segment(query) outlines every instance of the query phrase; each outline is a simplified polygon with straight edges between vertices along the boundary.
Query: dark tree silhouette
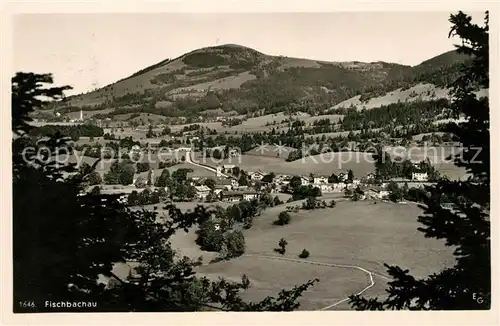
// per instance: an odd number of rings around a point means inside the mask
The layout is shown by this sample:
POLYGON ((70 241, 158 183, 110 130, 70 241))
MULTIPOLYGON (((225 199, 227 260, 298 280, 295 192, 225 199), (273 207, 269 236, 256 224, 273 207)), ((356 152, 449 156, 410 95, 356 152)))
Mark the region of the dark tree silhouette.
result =
POLYGON ((484 27, 471 23, 471 17, 460 12, 450 17, 452 27, 449 36, 459 36, 462 42, 457 48, 459 53, 470 55, 472 59, 471 64, 463 67, 461 76, 452 84, 454 99, 450 105, 455 115, 462 114, 467 118, 467 122, 451 124, 448 129, 464 144, 465 152, 455 159, 456 165, 465 167, 472 176, 466 181, 457 181, 441 180, 436 186, 427 188, 431 195, 423 199, 425 214, 418 219, 425 226, 418 229, 428 237, 446 240, 446 244, 455 248, 456 264, 437 273, 421 279, 416 279, 401 267, 386 265, 393 280, 389 283, 388 296, 385 300, 369 299, 358 296, 350 296, 350 304, 358 310, 410 309, 415 310, 455 310, 490 309, 491 301, 490 295, 491 290, 490 229, 489 215, 490 203, 490 156, 489 129, 489 106, 487 98, 478 98, 472 93, 476 87, 489 88, 489 79, 488 12, 486 12, 484 27), (446 209, 441 205, 446 202, 453 204, 454 210, 446 209))

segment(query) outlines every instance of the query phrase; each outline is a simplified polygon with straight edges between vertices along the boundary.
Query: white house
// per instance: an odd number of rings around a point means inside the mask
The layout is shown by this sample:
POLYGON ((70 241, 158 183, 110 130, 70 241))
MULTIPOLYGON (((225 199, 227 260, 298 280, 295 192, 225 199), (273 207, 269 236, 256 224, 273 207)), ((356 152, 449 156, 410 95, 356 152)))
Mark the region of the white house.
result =
POLYGON ((141 147, 137 145, 133 145, 129 153, 129 157, 130 155, 131 157, 137 154, 140 154, 141 152, 141 147))
POLYGON ((239 150, 235 149, 230 149, 228 153, 229 155, 229 157, 238 157, 240 154, 239 150))
POLYGON ((265 175, 266 174, 260 171, 255 171, 257 172, 253 172, 249 174, 251 179, 251 180, 258 181, 262 180, 262 179, 265 175))
POLYGON ((176 151, 181 152, 187 152, 191 151, 191 148, 190 147, 180 146, 182 147, 178 147, 176 150, 176 151))
POLYGON ((223 191, 221 194, 221 199, 224 201, 228 201, 233 202, 243 200, 251 200, 257 198, 258 194, 256 191, 250 190, 246 190, 244 191, 223 191))
POLYGON ((358 179, 354 179, 352 183, 354 183, 352 184, 356 186, 360 185, 361 181, 358 179))
POLYGON ((257 192, 249 190, 245 191, 243 191, 243 199, 246 200, 252 200, 257 198, 258 194, 257 192))
POLYGON ((223 165, 218 165, 216 168, 216 172, 217 176, 221 176, 223 173, 228 174, 232 174, 235 167, 235 165, 231 164, 227 164, 223 165))
POLYGON ((290 176, 285 174, 277 174, 274 179, 276 182, 280 182, 282 183, 286 182, 286 180, 290 178, 290 176))
POLYGON ((226 164, 222 166, 222 168, 223 172, 228 173, 232 173, 232 172, 235 167, 235 165, 233 164, 226 164))
POLYGON ((390 192, 386 190, 380 190, 378 194, 378 198, 381 199, 383 199, 389 196, 390 192))
POLYGON ((313 179, 313 183, 316 185, 327 184, 328 182, 328 177, 321 176, 319 177, 314 177, 313 179))
POLYGON ((374 180, 376 176, 375 175, 374 173, 369 173, 368 175, 367 173, 366 179, 369 180, 374 180))
POLYGON ((415 172, 413 173, 412 174, 412 181, 427 181, 428 179, 428 174, 426 173, 415 172))
POLYGON ((333 188, 334 192, 340 192, 344 191, 344 190, 346 186, 346 184, 342 182, 338 183, 331 184, 333 185, 333 188))
POLYGON ((346 181, 348 177, 348 174, 343 172, 338 175, 338 179, 341 181, 346 181))
POLYGON ((196 197, 203 200, 207 197, 210 192, 210 188, 204 185, 200 186, 195 186, 196 192, 196 197))
POLYGON ((322 193, 330 193, 335 192, 334 184, 320 184, 319 187, 322 193))
POLYGON ((306 177, 302 176, 301 179, 301 184, 302 186, 306 186, 310 184, 310 181, 309 177, 306 177))

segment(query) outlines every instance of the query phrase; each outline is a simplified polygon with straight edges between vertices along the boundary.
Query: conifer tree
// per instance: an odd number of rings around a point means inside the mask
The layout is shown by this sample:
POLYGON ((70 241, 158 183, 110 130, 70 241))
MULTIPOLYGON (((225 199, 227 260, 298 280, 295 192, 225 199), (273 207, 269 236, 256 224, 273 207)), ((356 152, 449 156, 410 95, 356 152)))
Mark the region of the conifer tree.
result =
POLYGON ((449 36, 459 36, 462 44, 457 46, 457 52, 472 56, 471 62, 463 67, 461 75, 452 85, 453 98, 451 107, 456 117, 461 116, 466 118, 465 122, 449 124, 445 131, 453 133, 463 145, 464 151, 454 159, 457 166, 465 167, 470 176, 466 181, 453 181, 442 179, 434 186, 428 188, 430 195, 424 201, 424 215, 419 217, 419 221, 424 226, 418 229, 428 237, 446 240, 446 245, 453 247, 456 260, 455 265, 444 269, 438 273, 419 279, 410 275, 409 271, 397 266, 388 266, 388 272, 393 278, 387 290, 388 296, 385 300, 369 299, 358 296, 350 296, 350 304, 358 310, 408 309, 413 310, 452 310, 489 309, 491 288, 490 233, 489 211, 490 207, 490 174, 489 103, 487 97, 478 98, 473 92, 478 88, 489 89, 489 83, 489 17, 486 11, 483 27, 471 22, 471 17, 461 12, 450 16, 452 26, 449 36), (441 207, 443 202, 450 202, 454 204, 455 209, 451 210, 441 207))

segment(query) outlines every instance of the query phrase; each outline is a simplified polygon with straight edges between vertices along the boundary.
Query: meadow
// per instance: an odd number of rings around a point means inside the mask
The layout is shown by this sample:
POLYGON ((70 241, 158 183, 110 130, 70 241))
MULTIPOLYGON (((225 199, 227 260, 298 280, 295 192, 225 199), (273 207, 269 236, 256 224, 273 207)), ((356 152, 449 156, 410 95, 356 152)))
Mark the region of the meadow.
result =
MULTIPOLYGON (((196 270, 202 275, 215 279, 220 276, 233 280, 239 280, 244 273, 249 278, 253 287, 242 295, 246 300, 255 301, 269 295, 275 295, 280 289, 303 283, 317 277, 321 280, 300 299, 303 310, 314 310, 340 303, 328 309, 349 309, 347 302, 338 303, 349 295, 367 288, 365 294, 371 296, 383 296, 387 280, 386 270, 382 263, 395 264, 403 268, 409 268, 414 276, 421 277, 439 270, 453 262, 452 249, 445 247, 442 241, 426 238, 417 229, 420 225, 416 219, 422 210, 413 204, 399 204, 367 201, 357 202, 344 201, 336 203, 338 207, 293 213, 291 224, 284 226, 275 226, 271 224, 280 212, 285 209, 286 204, 267 209, 261 216, 255 218, 253 228, 245 231, 246 245, 246 252, 244 256, 227 261, 203 265, 196 270), (282 237, 289 242, 285 256, 277 255, 273 250, 282 237), (299 259, 298 255, 303 249, 307 249, 311 255, 306 259, 299 259)), ((194 242, 195 236, 194 232, 176 234, 172 241, 173 246, 179 250, 181 255, 185 255, 195 258, 203 255, 205 263, 214 257, 212 253, 207 254, 199 250, 194 242)))

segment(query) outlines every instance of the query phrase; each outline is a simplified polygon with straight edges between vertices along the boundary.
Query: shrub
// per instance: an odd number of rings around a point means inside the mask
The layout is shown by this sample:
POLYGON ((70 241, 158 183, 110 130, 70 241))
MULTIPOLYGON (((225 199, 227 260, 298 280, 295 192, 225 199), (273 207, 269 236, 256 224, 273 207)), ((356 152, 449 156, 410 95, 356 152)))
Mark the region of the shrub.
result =
POLYGON ((211 220, 208 220, 200 225, 199 229, 196 231, 197 237, 195 241, 200 247, 202 250, 220 252, 224 241, 223 230, 218 224, 211 220))
POLYGON ((282 211, 278 216, 278 219, 273 222, 274 225, 285 225, 290 223, 291 218, 290 214, 286 211, 282 211))
POLYGON ((140 162, 136 164, 137 173, 145 172, 149 170, 150 170, 150 166, 148 162, 140 162))
POLYGON ((281 238, 279 242, 278 243, 279 248, 275 248, 274 251, 279 253, 283 256, 286 251, 286 247, 288 243, 284 238, 281 238))
POLYGON ((95 171, 93 171, 93 172, 89 174, 88 179, 89 184, 92 185, 97 185, 102 183, 102 179, 99 173, 95 171))
POLYGON ((317 206, 318 202, 316 198, 312 196, 308 196, 306 201, 302 204, 302 208, 307 210, 311 210, 317 208, 317 206))
POLYGON ((245 240, 244 236, 242 232, 238 230, 231 232, 226 235, 225 243, 227 248, 227 257, 230 258, 241 256, 245 251, 245 240))
POLYGON ((299 253, 299 258, 305 258, 309 257, 310 253, 305 249, 304 248, 300 254, 299 253))

